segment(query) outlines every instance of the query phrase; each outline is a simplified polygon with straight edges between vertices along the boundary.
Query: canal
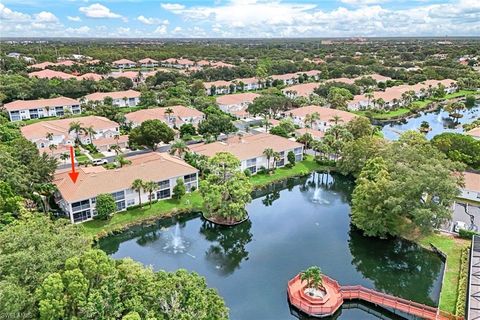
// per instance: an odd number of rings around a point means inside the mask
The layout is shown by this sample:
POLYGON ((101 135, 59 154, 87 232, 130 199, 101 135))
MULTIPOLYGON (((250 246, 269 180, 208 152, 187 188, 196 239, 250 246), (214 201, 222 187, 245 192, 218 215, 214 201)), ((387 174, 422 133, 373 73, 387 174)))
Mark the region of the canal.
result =
POLYGON ((425 136, 429 139, 433 138, 436 135, 446 132, 464 132, 462 126, 464 124, 470 123, 480 118, 480 102, 477 102, 473 107, 459 111, 463 116, 456 122, 449 117, 448 113, 443 110, 443 108, 432 112, 420 112, 417 116, 406 119, 385 124, 382 129, 385 138, 392 140, 397 140, 400 134, 408 130, 418 130, 422 122, 424 121, 428 122, 431 129, 425 136))
MULTIPOLYGON (((365 237, 350 225, 350 199, 354 184, 343 176, 317 173, 305 177, 287 180, 255 192, 254 199, 248 207, 250 220, 233 228, 218 227, 203 220, 199 214, 192 214, 178 218, 159 221, 154 225, 145 227, 134 227, 122 233, 101 240, 99 246, 114 258, 130 257, 154 268, 172 271, 183 268, 206 277, 208 285, 217 289, 227 303, 232 320, 270 319, 274 320, 293 319, 286 297, 286 283, 300 271, 312 265, 318 265, 324 273, 337 280, 341 285, 356 284, 433 306, 437 306, 444 264, 437 255, 410 242, 400 239, 381 240, 365 237)), ((380 311, 366 305, 347 305, 336 315, 335 319, 378 319, 371 313, 380 311)), ((383 319, 398 319, 394 315, 381 311, 383 319)))

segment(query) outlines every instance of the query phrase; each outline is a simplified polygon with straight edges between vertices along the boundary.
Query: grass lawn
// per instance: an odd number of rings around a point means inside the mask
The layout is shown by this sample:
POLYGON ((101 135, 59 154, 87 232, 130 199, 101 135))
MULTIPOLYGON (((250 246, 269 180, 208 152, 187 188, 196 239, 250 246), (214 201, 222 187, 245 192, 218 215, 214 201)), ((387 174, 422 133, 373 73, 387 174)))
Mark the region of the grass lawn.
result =
POLYGON ((92 153, 91 156, 95 159, 101 159, 105 157, 102 153, 98 152, 96 153, 92 153))
MULTIPOLYGON (((203 204, 203 201, 198 191, 186 195, 179 201, 171 199, 159 201, 153 204, 150 208, 147 202, 142 209, 136 208, 114 214, 111 219, 107 221, 97 220, 90 221, 83 223, 84 229, 86 233, 92 236, 102 236, 114 231, 123 229, 140 222, 169 216, 179 212, 185 211, 200 210, 203 204)), ((256 187, 261 187, 280 180, 290 177, 306 174, 314 170, 323 168, 314 161, 312 156, 308 156, 305 160, 297 163, 294 168, 290 169, 284 168, 277 169, 275 173, 271 175, 256 175, 251 177, 252 184, 256 187)))
MULTIPOLYGON (((382 120, 386 120, 397 117, 401 116, 406 115, 411 112, 410 111, 410 110, 406 108, 399 108, 399 109, 382 113, 371 113, 373 118, 373 119, 382 120)), ((365 116, 368 111, 353 111, 353 113, 360 115, 365 116)))
POLYGON ((459 277, 461 249, 470 245, 470 241, 440 234, 433 234, 417 240, 422 246, 430 247, 430 243, 447 255, 446 267, 439 305, 440 309, 449 312, 453 314, 455 311, 455 307, 457 299, 457 290, 459 277))
POLYGON ((82 154, 83 155, 75 156, 75 158, 77 162, 82 162, 87 161, 90 159, 87 156, 82 154))

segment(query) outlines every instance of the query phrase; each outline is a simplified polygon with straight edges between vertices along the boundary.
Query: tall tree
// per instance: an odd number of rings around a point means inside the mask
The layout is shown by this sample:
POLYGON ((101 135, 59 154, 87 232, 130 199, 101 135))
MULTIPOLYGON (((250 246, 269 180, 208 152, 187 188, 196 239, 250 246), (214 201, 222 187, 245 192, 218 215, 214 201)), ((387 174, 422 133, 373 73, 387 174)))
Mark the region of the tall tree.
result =
POLYGON ((147 147, 153 151, 157 150, 159 144, 163 142, 164 143, 168 143, 174 139, 174 131, 166 124, 159 120, 155 119, 153 120, 148 120, 144 121, 141 125, 135 128, 130 132, 129 137, 129 145, 136 146, 143 146, 147 147))
POLYGON ((132 184, 131 188, 138 193, 139 203, 140 208, 142 207, 141 194, 144 188, 144 181, 140 179, 135 179, 132 183, 132 184))

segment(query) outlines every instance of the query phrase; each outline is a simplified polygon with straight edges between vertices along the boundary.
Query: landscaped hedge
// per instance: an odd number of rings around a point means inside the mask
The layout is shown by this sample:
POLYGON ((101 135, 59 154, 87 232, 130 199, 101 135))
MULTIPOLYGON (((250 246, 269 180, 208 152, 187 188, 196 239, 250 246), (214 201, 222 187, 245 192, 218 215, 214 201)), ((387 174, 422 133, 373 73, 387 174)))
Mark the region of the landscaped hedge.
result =
POLYGON ((462 317, 465 315, 466 301, 467 292, 468 272, 468 268, 469 248, 467 247, 462 249, 460 260, 460 270, 457 292, 457 299, 455 311, 455 314, 462 317))
POLYGON ((474 234, 475 235, 480 235, 477 232, 469 230, 461 229, 459 231, 459 236, 462 238, 471 240, 474 234))

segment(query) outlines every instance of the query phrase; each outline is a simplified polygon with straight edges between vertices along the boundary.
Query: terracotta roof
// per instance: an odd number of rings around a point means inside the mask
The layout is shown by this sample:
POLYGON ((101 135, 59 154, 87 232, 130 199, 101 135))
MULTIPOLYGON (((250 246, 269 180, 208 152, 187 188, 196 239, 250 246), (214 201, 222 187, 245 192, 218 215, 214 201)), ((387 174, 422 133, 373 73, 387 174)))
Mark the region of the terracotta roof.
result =
POLYGON ((228 87, 233 83, 229 81, 219 80, 218 81, 208 82, 204 82, 204 86, 206 89, 210 89, 212 86, 219 87, 228 87))
POLYGON ((170 117, 181 118, 179 119, 194 117, 203 117, 204 113, 201 112, 196 109, 186 107, 184 106, 178 105, 176 106, 158 108, 144 109, 132 112, 125 115, 126 119, 134 123, 139 124, 147 120, 157 119, 162 120, 166 120, 167 116, 165 112, 169 107, 173 112, 170 117))
POLYGON ((324 82, 339 82, 349 84, 354 84, 355 79, 348 78, 342 77, 343 78, 339 78, 329 79, 324 82))
POLYGON ((236 81, 238 83, 243 82, 243 83, 248 85, 249 84, 255 84, 259 83, 259 79, 258 79, 255 77, 252 77, 248 78, 240 78, 233 80, 236 81))
POLYGON ((110 193, 127 189, 129 189, 135 179, 141 179, 145 181, 153 181, 157 182, 168 179, 198 172, 198 170, 184 162, 185 161, 165 153, 149 153, 147 154, 130 157, 132 164, 113 170, 108 170, 101 167, 95 167, 95 169, 79 167, 78 169, 79 175, 76 184, 72 182, 67 172, 60 172, 54 175, 54 182, 63 198, 69 203, 94 197, 100 194, 110 193))
POLYGON ((295 91, 297 92, 297 96, 309 97, 312 93, 313 94, 315 89, 321 85, 318 83, 312 82, 314 83, 306 83, 290 86, 283 89, 281 90, 285 93, 288 91, 295 91))
MULTIPOLYGON (((40 148, 38 149, 40 154, 46 153, 52 155, 59 155, 65 153, 69 154, 70 150, 70 147, 66 145, 57 145, 55 149, 51 150, 50 149, 49 147, 40 148)), ((47 141, 46 138, 45 141, 47 141)))
POLYGON ((301 129, 297 129, 296 132, 298 136, 301 136, 307 133, 311 135, 313 138, 320 139, 324 137, 325 136, 325 132, 308 128, 299 128, 301 129))
POLYGON ((365 77, 369 77, 373 79, 378 82, 386 82, 388 80, 393 80, 389 77, 383 76, 379 74, 369 74, 371 75, 366 75, 355 78, 356 80, 365 77))
POLYGON ((58 97, 49 99, 25 100, 18 100, 5 104, 4 106, 7 111, 12 111, 28 109, 47 107, 80 105, 81 104, 77 100, 65 97, 58 97))
POLYGON ((217 104, 222 105, 231 105, 245 103, 249 103, 253 102, 254 99, 260 96, 260 94, 245 92, 247 93, 242 93, 225 95, 217 97, 216 100, 217 104))
POLYGON ((193 65, 196 63, 193 61, 188 59, 180 58, 182 59, 177 59, 177 63, 181 65, 193 65))
POLYGON ((36 123, 21 127, 20 129, 24 137, 29 140, 33 140, 45 138, 47 133, 52 133, 55 135, 61 135, 68 136, 69 127, 72 122, 80 122, 83 127, 88 127, 92 126, 94 130, 103 130, 120 127, 117 123, 103 117, 95 116, 87 116, 85 117, 70 118, 38 122, 36 123))
POLYGON ((480 127, 479 127, 472 129, 465 133, 476 138, 480 138, 480 127))
POLYGON ((312 76, 316 76, 322 73, 320 72, 322 71, 316 70, 311 70, 307 71, 301 71, 296 73, 299 75, 301 75, 306 74, 306 75, 311 77, 312 76))
POLYGON ((225 141, 219 141, 207 144, 193 145, 189 147, 192 152, 202 154, 209 157, 214 155, 219 152, 230 152, 241 161, 261 156, 266 148, 272 148, 274 151, 279 152, 300 147, 302 147, 302 144, 282 137, 265 133, 261 133, 254 135, 250 135, 240 138, 236 136, 230 138, 225 141))
POLYGON ((126 97, 127 98, 139 98, 140 96, 140 92, 132 90, 128 90, 126 91, 104 92, 98 92, 90 94, 85 96, 85 99, 93 101, 103 101, 106 97, 110 97, 113 99, 122 99, 126 97))
POLYGON ((320 121, 324 121, 332 119, 337 114, 344 122, 348 122, 357 116, 352 113, 340 110, 317 106, 311 105, 312 106, 307 106, 294 109, 287 111, 286 114, 287 114, 302 118, 309 114, 316 112, 320 115, 320 121))
POLYGON ((127 59, 118 59, 120 60, 113 61, 112 64, 136 64, 135 62, 127 59))
POLYGON ((64 60, 60 62, 58 62, 55 64, 53 65, 61 66, 59 65, 64 66, 71 66, 75 64, 79 64, 80 63, 70 60, 64 60))
POLYGON ((95 139, 91 142, 96 146, 108 146, 113 145, 117 143, 121 144, 123 143, 127 143, 128 141, 128 135, 118 135, 118 139, 115 139, 115 137, 106 137, 95 139))
POLYGON ((298 78, 298 74, 296 73, 289 73, 287 74, 277 75, 273 75, 269 77, 273 79, 274 80, 283 80, 283 81, 287 80, 296 79, 298 78))
POLYGON ((196 62, 197 65, 202 66, 206 66, 210 65, 210 62, 207 60, 200 60, 196 62))
POLYGON ((138 62, 142 64, 157 63, 158 63, 158 61, 150 58, 145 58, 138 61, 138 62))
POLYGON ((162 62, 166 63, 173 64, 177 62, 177 59, 175 58, 169 58, 162 61, 162 62))
MULTIPOLYGON (((120 72, 113 72, 109 75, 114 78, 125 77, 133 80, 139 78, 139 72, 137 71, 124 71, 120 72)), ((144 74, 142 73, 141 73, 142 75, 144 74)))
POLYGON ((31 65, 28 67, 31 68, 44 69, 50 66, 54 66, 57 64, 55 63, 46 61, 46 62, 39 63, 31 65))
POLYGON ((465 185, 464 189, 471 191, 480 192, 480 174, 469 172, 463 172, 465 185))
POLYGON ((220 68, 224 67, 227 68, 231 68, 235 67, 235 65, 227 63, 220 61, 212 63, 211 62, 211 66, 215 68, 220 68))
POLYGON ((88 73, 78 76, 77 77, 78 80, 89 80, 98 81, 103 79, 103 76, 99 74, 93 73, 88 73))
POLYGON ((55 78, 65 79, 76 78, 76 76, 71 74, 68 74, 63 72, 46 69, 43 70, 29 73, 28 76, 31 77, 46 78, 50 79, 55 78))
POLYGON ((88 64, 97 64, 102 62, 101 60, 97 59, 92 59, 94 60, 89 60, 85 62, 88 64))

